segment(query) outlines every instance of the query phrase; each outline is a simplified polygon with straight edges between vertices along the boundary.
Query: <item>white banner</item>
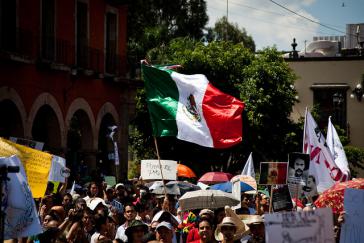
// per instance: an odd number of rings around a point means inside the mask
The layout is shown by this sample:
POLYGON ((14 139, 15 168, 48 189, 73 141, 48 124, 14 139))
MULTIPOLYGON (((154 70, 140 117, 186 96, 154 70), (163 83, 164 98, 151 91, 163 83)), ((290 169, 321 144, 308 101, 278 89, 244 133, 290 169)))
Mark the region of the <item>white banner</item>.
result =
POLYGON ((330 151, 329 150, 326 143, 325 138, 319 129, 317 125, 309 111, 306 111, 305 125, 304 132, 304 153, 310 154, 310 161, 309 174, 314 176, 316 183, 318 192, 322 192, 327 189, 331 187, 336 182, 343 181, 347 181, 347 176, 342 173, 342 172, 335 163, 330 151))
POLYGON ((251 152, 248 158, 248 160, 247 160, 242 172, 241 175, 247 175, 253 177, 255 180, 255 173, 253 160, 252 156, 252 152, 251 152))
POLYGON ((66 168, 66 162, 64 158, 58 156, 52 155, 52 162, 50 171, 48 179, 49 181, 53 181, 58 182, 65 183, 65 178, 69 177, 69 169, 66 168))
MULTIPOLYGON (((143 180, 162 180, 162 175, 160 169, 160 165, 158 160, 141 160, 141 176, 143 180)), ((162 167, 163 176, 164 180, 176 180, 177 178, 177 162, 172 160, 160 160, 162 167)))
POLYGON ((340 243, 364 242, 364 226, 363 222, 364 214, 364 207, 363 209, 364 201, 364 190, 356 189, 351 189, 347 188, 349 189, 345 189, 344 196, 344 200, 345 220, 342 226, 341 230, 340 243))
POLYGON ((297 212, 295 211, 279 213, 269 214, 264 214, 266 243, 289 242, 317 242, 334 243, 333 218, 332 210, 329 208, 320 208, 313 211, 301 211, 297 212))
POLYGON ((1 211, 6 213, 5 222, 4 239, 13 239, 30 236, 42 233, 42 228, 37 213, 33 197, 28 184, 24 169, 22 164, 17 156, 12 156, 10 157, 0 157, 0 166, 19 166, 20 169, 18 173, 8 173, 7 177, 11 180, 5 182, 3 188, 3 201, 1 205, 1 211))
POLYGON ((336 130, 331 121, 331 117, 329 117, 327 132, 327 139, 326 141, 332 155, 334 159, 335 163, 347 177, 347 179, 348 179, 350 172, 346 155, 343 147, 339 137, 336 130))

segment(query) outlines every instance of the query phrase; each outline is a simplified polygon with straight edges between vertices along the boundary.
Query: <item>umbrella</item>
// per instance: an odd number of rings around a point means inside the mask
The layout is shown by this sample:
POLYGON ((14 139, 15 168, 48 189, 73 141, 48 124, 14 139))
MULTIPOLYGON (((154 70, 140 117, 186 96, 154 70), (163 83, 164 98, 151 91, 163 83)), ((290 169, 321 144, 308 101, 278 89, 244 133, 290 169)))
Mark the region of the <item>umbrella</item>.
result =
MULTIPOLYGON (((146 185, 148 186, 151 193, 159 195, 163 195, 164 193, 164 189, 163 182, 161 181, 156 181, 151 184, 152 185, 146 185)), ((166 193, 172 195, 181 195, 180 189, 179 189, 178 185, 174 184, 169 184, 169 186, 167 182, 166 187, 166 193)))
POLYGON ((205 209, 204 208, 210 209, 214 209, 224 207, 227 205, 230 206, 235 206, 241 201, 235 198, 234 198, 232 194, 217 190, 198 190, 196 191, 188 192, 183 195, 179 200, 179 204, 182 210, 205 209))
POLYGON ((177 176, 180 177, 191 178, 195 178, 197 177, 195 173, 190 168, 185 165, 181 164, 178 164, 177 167, 177 176))
POLYGON ((354 179, 350 181, 342 182, 337 183, 322 193, 315 202, 316 207, 322 208, 323 207, 331 207, 334 213, 339 213, 343 211, 344 207, 343 208, 344 196, 344 192, 346 188, 363 189, 364 189, 364 178, 357 178, 359 179, 354 179))
POLYGON ((251 190, 257 190, 257 183, 255 179, 255 178, 252 177, 247 175, 238 175, 234 176, 230 181, 233 182, 237 180, 241 180, 240 181, 245 183, 252 187, 253 189, 251 190))
POLYGON ((171 181, 166 184, 167 186, 171 186, 174 185, 178 186, 180 193, 180 195, 184 195, 186 192, 191 191, 201 190, 202 189, 198 186, 194 184, 188 182, 182 181, 171 181))
POLYGON ((229 180, 233 177, 230 173, 220 172, 207 172, 209 173, 205 173, 198 181, 207 184, 215 184, 217 183, 231 181, 229 180))
MULTIPOLYGON (((216 190, 220 190, 222 191, 231 193, 232 191, 232 182, 229 181, 227 182, 216 184, 211 186, 210 189, 216 190)), ((254 188, 246 183, 242 182, 240 182, 241 192, 249 191, 254 190, 254 188)))

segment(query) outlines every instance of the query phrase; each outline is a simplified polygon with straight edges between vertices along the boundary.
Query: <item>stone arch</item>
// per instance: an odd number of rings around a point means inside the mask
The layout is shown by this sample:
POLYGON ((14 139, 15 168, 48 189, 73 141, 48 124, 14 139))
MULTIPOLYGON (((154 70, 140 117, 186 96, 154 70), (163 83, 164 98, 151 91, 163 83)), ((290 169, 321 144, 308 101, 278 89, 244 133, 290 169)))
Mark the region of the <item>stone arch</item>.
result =
POLYGON ((23 130, 22 133, 25 138, 26 134, 25 130, 26 124, 26 117, 27 115, 25 107, 23 102, 21 98, 15 89, 5 86, 1 87, 0 88, 0 102, 7 100, 10 100, 16 107, 19 112, 21 122, 22 130, 23 130))
MULTIPOLYGON (((109 131, 108 127, 115 125, 119 126, 119 119, 118 114, 115 108, 111 103, 108 102, 103 105, 99 111, 96 124, 97 127, 98 145, 97 162, 98 166, 102 172, 107 175, 116 175, 115 170, 114 146, 114 144, 110 138, 107 135, 109 131)), ((117 139, 118 135, 115 135, 114 138, 117 139)))
POLYGON ((87 115, 89 119, 91 127, 93 141, 92 142, 92 148, 95 149, 97 148, 96 130, 95 125, 95 120, 94 115, 90 106, 87 101, 83 98, 76 98, 71 104, 68 109, 65 121, 67 130, 67 132, 70 128, 70 123, 73 116, 76 112, 80 110, 84 111, 87 115))
POLYGON ((97 116, 96 123, 96 135, 98 136, 100 129, 101 122, 104 116, 109 113, 113 118, 117 126, 118 123, 119 125, 119 116, 117 111, 113 104, 109 102, 106 102, 100 109, 97 116))
POLYGON ((28 120, 25 131, 26 131, 26 136, 31 137, 33 123, 39 110, 45 105, 47 105, 52 109, 56 116, 59 124, 60 133, 60 137, 61 141, 60 142, 62 149, 66 147, 66 143, 65 134, 66 134, 65 125, 62 112, 60 107, 55 97, 51 94, 47 92, 41 94, 37 97, 33 103, 33 104, 29 113, 28 120))

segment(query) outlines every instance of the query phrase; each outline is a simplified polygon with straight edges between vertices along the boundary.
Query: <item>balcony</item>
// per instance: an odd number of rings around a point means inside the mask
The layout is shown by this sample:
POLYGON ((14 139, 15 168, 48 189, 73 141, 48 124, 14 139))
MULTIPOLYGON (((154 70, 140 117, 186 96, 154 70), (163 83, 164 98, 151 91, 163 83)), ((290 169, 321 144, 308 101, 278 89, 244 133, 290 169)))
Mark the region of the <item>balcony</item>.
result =
POLYGON ((35 53, 34 52, 34 46, 35 42, 33 33, 30 31, 18 28, 8 33, 1 35, 0 42, 0 54, 2 58, 17 61, 27 62, 34 58, 35 53))
POLYGON ((53 67, 57 67, 66 69, 70 66, 74 64, 74 47, 69 41, 60 39, 53 36, 42 36, 41 39, 41 44, 38 48, 38 63, 41 66, 49 65, 53 67))
POLYGON ((96 73, 102 73, 102 53, 99 49, 93 48, 85 45, 81 45, 77 50, 77 68, 82 69, 86 71, 92 71, 96 73))

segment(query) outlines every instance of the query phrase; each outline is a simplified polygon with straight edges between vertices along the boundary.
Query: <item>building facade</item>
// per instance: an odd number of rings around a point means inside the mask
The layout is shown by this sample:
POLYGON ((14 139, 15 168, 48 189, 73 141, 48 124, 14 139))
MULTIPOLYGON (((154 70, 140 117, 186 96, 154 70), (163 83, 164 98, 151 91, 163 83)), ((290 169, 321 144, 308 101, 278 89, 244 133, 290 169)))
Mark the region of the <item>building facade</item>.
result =
POLYGON ((128 126, 135 109, 134 100, 137 81, 129 78, 126 53, 127 6, 120 0, 39 0, 15 1, 0 0, 0 79, 0 137, 17 137, 44 142, 44 150, 66 158, 68 167, 75 173, 85 174, 97 169, 108 175, 116 175, 119 180, 127 177, 128 146, 128 126), (120 165, 114 167, 113 144, 107 136, 109 127, 114 125, 118 127, 115 138, 119 151, 120 165))
POLYGON ((322 130, 327 126, 328 117, 332 115, 332 120, 335 125, 338 125, 346 131, 352 145, 364 148, 364 132, 362 120, 364 119, 364 99, 363 95, 364 69, 364 56, 347 56, 345 57, 319 57, 290 59, 286 59, 289 65, 298 77, 295 83, 295 89, 297 90, 299 102, 294 106, 292 117, 296 120, 304 116, 306 107, 311 108, 316 105, 322 118, 317 123, 322 130))

